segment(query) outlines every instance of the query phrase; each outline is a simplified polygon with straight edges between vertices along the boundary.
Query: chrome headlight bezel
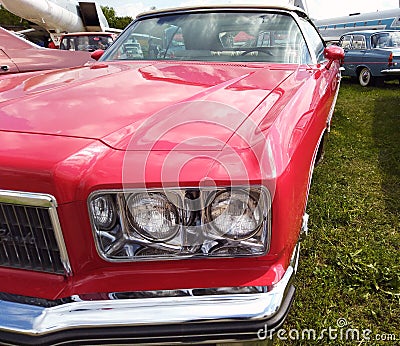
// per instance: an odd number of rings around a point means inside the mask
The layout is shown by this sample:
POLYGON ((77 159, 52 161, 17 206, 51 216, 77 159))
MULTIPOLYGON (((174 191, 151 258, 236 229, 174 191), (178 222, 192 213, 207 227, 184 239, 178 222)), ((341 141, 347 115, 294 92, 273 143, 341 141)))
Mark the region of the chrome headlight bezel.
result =
POLYGON ((109 190, 100 190, 91 193, 88 198, 88 208, 97 251, 102 258, 110 262, 129 262, 155 260, 164 260, 190 258, 200 258, 264 256, 269 250, 271 227, 271 197, 267 188, 260 185, 249 186, 168 188, 109 190), (257 207, 262 214, 262 219, 257 227, 243 237, 225 236, 212 221, 209 208, 216 196, 223 193, 248 193, 250 199, 257 201, 257 207), (175 220, 178 222, 177 229, 168 236, 158 239, 142 229, 138 228, 136 223, 130 220, 128 206, 133 197, 141 195, 160 196, 168 201, 178 213, 175 220), (110 195, 115 204, 117 216, 115 226, 111 229, 101 229, 95 222, 91 212, 93 200, 104 195, 110 195))

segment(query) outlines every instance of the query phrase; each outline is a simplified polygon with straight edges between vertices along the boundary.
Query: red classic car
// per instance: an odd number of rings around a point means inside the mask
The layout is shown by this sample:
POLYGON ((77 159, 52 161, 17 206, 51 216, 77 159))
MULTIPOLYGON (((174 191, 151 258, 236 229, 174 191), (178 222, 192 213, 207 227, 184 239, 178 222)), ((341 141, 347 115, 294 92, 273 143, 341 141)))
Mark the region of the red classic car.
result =
POLYGON ((0 27, 0 76, 4 74, 52 69, 71 67, 84 65, 87 61, 93 61, 88 52, 68 52, 40 47, 35 44, 16 35, 0 27))
POLYGON ((300 233, 307 229, 306 202, 314 165, 321 157, 323 141, 328 131, 340 82, 339 62, 343 57, 342 47, 326 46, 306 14, 296 7, 229 6, 179 8, 149 12, 139 16, 106 51, 93 52, 98 62, 76 69, 4 76, 0 81, 0 339, 6 344, 110 343, 165 344, 257 340, 279 328, 288 313, 294 294, 293 280, 298 262, 300 233))

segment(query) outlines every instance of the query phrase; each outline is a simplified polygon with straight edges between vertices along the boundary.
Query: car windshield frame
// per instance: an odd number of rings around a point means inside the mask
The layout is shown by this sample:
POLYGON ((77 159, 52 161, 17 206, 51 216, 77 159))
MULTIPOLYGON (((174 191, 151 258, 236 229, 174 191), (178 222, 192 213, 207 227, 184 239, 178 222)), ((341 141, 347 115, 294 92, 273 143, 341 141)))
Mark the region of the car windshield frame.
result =
POLYGON ((253 10, 242 11, 226 10, 177 12, 148 15, 138 18, 121 34, 110 48, 102 56, 101 61, 136 60, 171 60, 223 62, 264 62, 284 64, 311 64, 315 57, 310 53, 309 44, 296 17, 289 11, 271 9, 253 10))

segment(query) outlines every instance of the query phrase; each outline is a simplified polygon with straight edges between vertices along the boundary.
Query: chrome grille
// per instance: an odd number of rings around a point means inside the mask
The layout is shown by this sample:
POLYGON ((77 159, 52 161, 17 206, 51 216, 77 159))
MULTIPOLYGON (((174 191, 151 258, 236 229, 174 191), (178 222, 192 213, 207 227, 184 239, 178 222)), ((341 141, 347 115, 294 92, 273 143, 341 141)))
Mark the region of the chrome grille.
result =
POLYGON ((55 199, 48 195, 44 195, 19 192, 5 191, 0 191, 0 266, 53 273, 62 274, 69 273, 69 266, 55 208, 55 199))

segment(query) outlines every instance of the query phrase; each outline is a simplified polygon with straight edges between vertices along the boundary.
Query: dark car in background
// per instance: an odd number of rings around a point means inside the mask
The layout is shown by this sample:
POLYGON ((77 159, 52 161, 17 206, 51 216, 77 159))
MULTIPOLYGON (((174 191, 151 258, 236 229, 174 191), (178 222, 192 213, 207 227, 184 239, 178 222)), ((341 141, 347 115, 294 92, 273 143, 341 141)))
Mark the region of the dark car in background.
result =
POLYGON ((400 31, 387 31, 365 30, 361 31, 352 32, 342 35, 339 41, 339 45, 345 50, 345 55, 342 74, 344 76, 357 77, 361 86, 367 86, 373 83, 378 84, 382 84, 384 80, 400 80, 400 31))
POLYGON ((42 70, 64 68, 84 65, 87 61, 93 61, 89 52, 80 52, 64 51, 40 47, 33 43, 19 36, 0 27, 0 75, 11 73, 28 72, 42 70))

